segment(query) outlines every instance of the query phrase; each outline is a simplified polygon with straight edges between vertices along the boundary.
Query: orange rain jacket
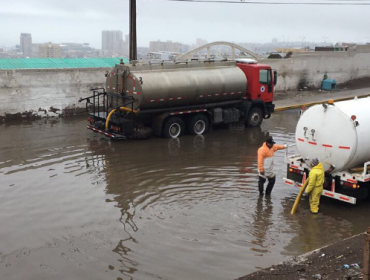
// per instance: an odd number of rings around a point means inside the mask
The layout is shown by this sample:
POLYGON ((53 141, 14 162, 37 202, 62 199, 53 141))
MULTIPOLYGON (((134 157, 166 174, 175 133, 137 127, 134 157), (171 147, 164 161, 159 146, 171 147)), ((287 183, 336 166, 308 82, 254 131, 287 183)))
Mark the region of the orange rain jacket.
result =
POLYGON ((266 158, 273 157, 275 152, 279 150, 285 149, 287 147, 284 145, 280 145, 274 144, 274 145, 271 149, 267 147, 266 143, 264 143, 258 150, 258 170, 261 172, 265 171, 264 170, 264 161, 266 158))

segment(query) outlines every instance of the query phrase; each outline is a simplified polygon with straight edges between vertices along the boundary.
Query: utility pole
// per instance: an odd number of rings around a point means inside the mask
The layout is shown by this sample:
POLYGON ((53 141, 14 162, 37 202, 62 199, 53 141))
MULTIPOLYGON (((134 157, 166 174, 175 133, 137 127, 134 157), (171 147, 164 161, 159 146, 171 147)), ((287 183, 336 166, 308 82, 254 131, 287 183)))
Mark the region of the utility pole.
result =
POLYGON ((130 12, 129 21, 130 19, 129 43, 129 58, 130 62, 134 60, 137 60, 137 44, 136 25, 136 0, 130 0, 129 8, 130 12))

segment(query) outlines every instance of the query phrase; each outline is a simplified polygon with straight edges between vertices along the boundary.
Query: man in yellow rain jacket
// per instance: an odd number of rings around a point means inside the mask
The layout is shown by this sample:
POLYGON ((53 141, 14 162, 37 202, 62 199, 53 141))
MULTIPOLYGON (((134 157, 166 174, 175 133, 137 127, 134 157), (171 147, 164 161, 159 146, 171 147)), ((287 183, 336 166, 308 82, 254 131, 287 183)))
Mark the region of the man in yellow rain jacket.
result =
POLYGON ((288 145, 276 145, 272 137, 270 135, 265 142, 258 150, 258 162, 259 180, 258 184, 259 190, 260 195, 263 195, 264 191, 264 184, 268 178, 268 184, 266 190, 266 194, 268 197, 271 193, 274 186, 276 180, 274 170, 274 159, 273 157, 275 152, 279 150, 285 149, 288 145))
POLYGON ((309 182, 305 192, 307 193, 305 194, 310 194, 309 199, 311 213, 316 214, 318 213, 321 194, 323 190, 323 186, 325 178, 325 171, 323 166, 322 163, 320 163, 318 158, 316 158, 311 161, 311 166, 312 168, 309 174, 309 179, 308 177, 309 182))

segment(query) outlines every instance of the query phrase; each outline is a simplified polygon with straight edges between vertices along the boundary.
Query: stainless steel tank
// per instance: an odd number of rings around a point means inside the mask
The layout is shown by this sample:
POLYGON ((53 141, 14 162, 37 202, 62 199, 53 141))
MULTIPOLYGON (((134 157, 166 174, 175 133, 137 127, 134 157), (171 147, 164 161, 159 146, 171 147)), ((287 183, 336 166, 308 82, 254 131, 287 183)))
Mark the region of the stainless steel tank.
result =
POLYGON ((247 79, 243 71, 233 62, 228 61, 222 62, 197 62, 154 64, 118 65, 108 74, 106 84, 107 92, 121 94, 125 96, 133 96, 135 99, 134 108, 142 110, 193 105, 218 102, 228 101, 240 99, 245 95, 247 87, 247 79))

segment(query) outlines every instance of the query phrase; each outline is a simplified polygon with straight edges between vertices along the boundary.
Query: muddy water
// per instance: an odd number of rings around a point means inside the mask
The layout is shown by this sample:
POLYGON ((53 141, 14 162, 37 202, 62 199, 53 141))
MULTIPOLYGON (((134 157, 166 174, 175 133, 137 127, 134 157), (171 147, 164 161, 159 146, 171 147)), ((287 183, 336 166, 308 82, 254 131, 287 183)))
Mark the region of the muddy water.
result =
POLYGON ((268 133, 274 136, 278 143, 292 143, 297 118, 295 112, 275 114, 258 129, 247 130, 240 126, 217 130, 202 137, 184 136, 178 140, 156 139, 141 141, 111 142, 85 129, 86 120, 45 120, 37 122, 1 126, 0 143, 0 279, 234 279, 256 270, 360 232, 368 228, 369 202, 355 207, 323 199, 320 216, 310 216, 307 203, 301 205, 299 214, 292 217, 289 213, 297 191, 285 186, 281 178, 285 175, 284 152, 277 152, 275 161, 278 178, 271 199, 260 198, 257 191, 256 151, 268 133))

